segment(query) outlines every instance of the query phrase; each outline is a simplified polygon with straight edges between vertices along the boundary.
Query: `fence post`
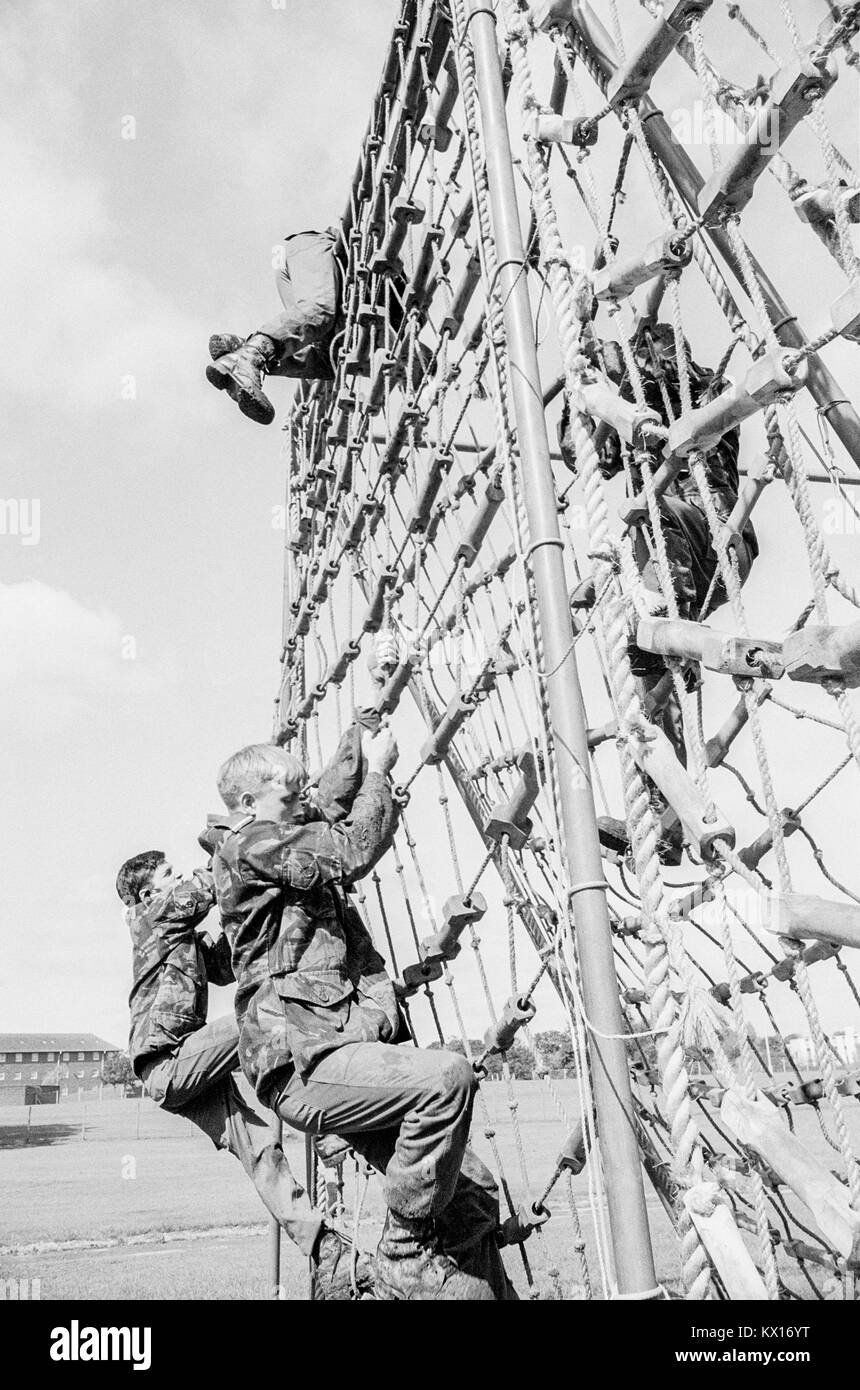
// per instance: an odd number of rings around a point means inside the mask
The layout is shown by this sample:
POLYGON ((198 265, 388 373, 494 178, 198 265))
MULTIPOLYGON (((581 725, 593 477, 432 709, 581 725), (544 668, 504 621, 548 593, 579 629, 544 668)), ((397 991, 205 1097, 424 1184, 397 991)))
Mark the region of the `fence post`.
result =
POLYGON ((28 1106, 26 1134, 25 1139, 25 1145, 29 1145, 32 1115, 32 1105, 28 1106))

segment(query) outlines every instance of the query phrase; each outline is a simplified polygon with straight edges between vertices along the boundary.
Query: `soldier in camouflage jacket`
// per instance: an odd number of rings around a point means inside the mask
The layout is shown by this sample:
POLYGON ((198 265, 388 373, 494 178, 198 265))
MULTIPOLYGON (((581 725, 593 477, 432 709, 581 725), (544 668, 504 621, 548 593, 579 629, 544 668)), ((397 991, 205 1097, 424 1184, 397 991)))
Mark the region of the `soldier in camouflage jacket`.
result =
POLYGON ((339 1134, 385 1174, 389 1214, 377 1257, 377 1296, 393 1298, 513 1297, 495 1243, 499 1204, 492 1176, 466 1147, 475 1085, 471 1067, 457 1054, 390 1045, 408 1036, 384 962, 348 895, 351 885, 371 870, 391 843, 397 817, 386 772, 397 753, 387 732, 361 735, 361 759, 356 758, 355 735, 347 730, 344 767, 336 764, 319 783, 344 808, 352 801, 347 819, 308 821, 305 808, 306 773, 296 758, 273 745, 249 745, 223 765, 218 786, 229 809, 248 811, 223 839, 213 865, 223 925, 232 945, 242 1068, 262 1099, 294 1127, 313 1134, 339 1134), (458 1247, 458 1265, 441 1253, 439 1242, 458 1247))
POLYGON ((116 888, 125 905, 133 946, 133 979, 130 1001, 131 1024, 129 1050, 132 1065, 152 1099, 164 1109, 179 1112, 197 1125, 217 1147, 233 1153, 245 1167, 264 1203, 307 1255, 317 1247, 323 1224, 291 1172, 280 1145, 274 1142, 270 1127, 243 1098, 232 1075, 238 1066, 238 1031, 233 1017, 207 1022, 208 984, 226 985, 234 982, 228 942, 222 934, 217 941, 195 930, 214 906, 212 872, 199 869, 192 880, 180 881, 162 853, 153 850, 133 857, 121 867, 116 888))

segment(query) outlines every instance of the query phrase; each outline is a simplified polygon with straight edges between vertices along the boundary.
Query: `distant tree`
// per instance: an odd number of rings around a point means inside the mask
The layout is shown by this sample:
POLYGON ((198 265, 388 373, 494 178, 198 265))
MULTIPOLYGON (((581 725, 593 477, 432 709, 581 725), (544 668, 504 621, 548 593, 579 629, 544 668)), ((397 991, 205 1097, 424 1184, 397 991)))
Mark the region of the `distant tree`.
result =
POLYGON ((535 1035, 536 1051, 536 1061, 550 1072, 560 1071, 575 1067, 575 1058, 569 1035, 559 1030, 546 1030, 535 1035))
POLYGON ((136 1079, 129 1057, 124 1052, 110 1052, 105 1054, 102 1066, 101 1079, 103 1083, 116 1086, 127 1086, 135 1083, 136 1079))
POLYGON ((767 1041, 763 1041, 759 1049, 760 1053, 766 1058, 769 1051, 773 1072, 780 1072, 788 1069, 790 1065, 786 1053, 785 1039, 779 1034, 768 1035, 767 1041))
POLYGON ((531 1051, 523 1043, 514 1043, 506 1055, 506 1059, 513 1077, 517 1079, 531 1079, 534 1075, 535 1059, 531 1051))

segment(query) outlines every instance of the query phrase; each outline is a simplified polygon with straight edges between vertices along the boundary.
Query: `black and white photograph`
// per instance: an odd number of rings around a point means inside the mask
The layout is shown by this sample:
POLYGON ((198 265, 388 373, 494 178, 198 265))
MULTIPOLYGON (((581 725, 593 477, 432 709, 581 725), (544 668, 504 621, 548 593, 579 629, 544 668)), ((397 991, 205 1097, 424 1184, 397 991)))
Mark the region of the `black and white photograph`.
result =
MULTIPOLYGON (((623 1370, 649 1340, 652 1371, 825 1363, 852 1335, 837 1305, 860 1292, 860 0, 6 0, 0 11, 4 470, 0 506, 0 732, 3 773, 0 1010, 0 1316, 52 1376, 108 1361, 124 1371, 218 1373, 219 1327, 276 1330, 275 1302, 567 1302, 623 1370), (166 1350, 192 1302, 200 1336, 166 1350)), ((469 1325, 512 1359, 528 1312, 506 1329, 469 1325)))

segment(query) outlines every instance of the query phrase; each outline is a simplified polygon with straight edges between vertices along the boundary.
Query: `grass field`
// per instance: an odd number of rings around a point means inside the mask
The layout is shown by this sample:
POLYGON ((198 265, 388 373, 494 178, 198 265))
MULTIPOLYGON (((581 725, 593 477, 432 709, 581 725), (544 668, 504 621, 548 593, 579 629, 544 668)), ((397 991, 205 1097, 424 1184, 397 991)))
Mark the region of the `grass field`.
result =
MULTIPOLYGON (((197 1299, 257 1299, 269 1295, 267 1216, 248 1180, 233 1157, 216 1152, 207 1139, 182 1118, 160 1111, 146 1099, 33 1108, 28 1134, 24 1108, 0 1109, 0 1280, 39 1280, 40 1298, 197 1299)), ((567 1298, 579 1294, 580 1268, 572 1250, 573 1227, 565 1183, 558 1184, 551 1199, 552 1220, 526 1247, 538 1289, 547 1297, 558 1287, 567 1298)), ((538 1193, 552 1172, 566 1130, 546 1089, 538 1082, 516 1082, 516 1096, 532 1193, 538 1193)), ((491 1084, 484 1087, 491 1123, 516 1203, 524 1190, 505 1087, 491 1084)), ((677 1241, 664 1210, 649 1187, 647 1197, 659 1279, 671 1290, 678 1289, 677 1241)), ((599 1276, 587 1179, 576 1178, 573 1189, 586 1244, 587 1259, 598 1293, 599 1276)), ((306 1265, 284 1238, 281 1281, 287 1297, 303 1297, 307 1286, 306 1265)), ((363 1209, 359 1242, 372 1249, 383 1214, 379 1184, 372 1181, 363 1209)), ((833 1167, 839 1159, 825 1144, 813 1115, 801 1113, 801 1137, 833 1167)), ((287 1130, 284 1144, 295 1173, 304 1175, 304 1140, 287 1130)), ((472 1140, 476 1149, 493 1167, 483 1116, 477 1110, 472 1140)), ((516 1249, 504 1257, 521 1295, 528 1295, 522 1263, 516 1249)), ((577 1114, 576 1086, 574 1081, 554 1083, 568 1115, 577 1114)))

